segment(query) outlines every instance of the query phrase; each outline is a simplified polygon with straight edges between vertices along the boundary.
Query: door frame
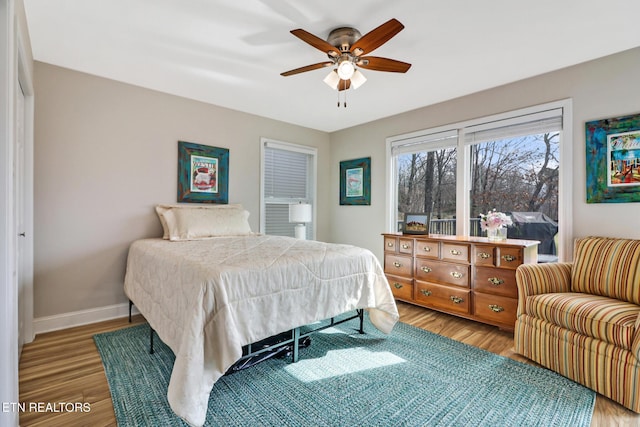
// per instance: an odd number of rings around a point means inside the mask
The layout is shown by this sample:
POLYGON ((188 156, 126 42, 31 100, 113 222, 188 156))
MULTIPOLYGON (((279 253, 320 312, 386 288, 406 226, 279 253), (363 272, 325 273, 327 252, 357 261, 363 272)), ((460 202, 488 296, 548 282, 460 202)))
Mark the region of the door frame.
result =
MULTIPOLYGON (((23 126, 23 140, 24 148, 21 179, 22 199, 22 229, 14 229, 14 235, 24 233, 24 237, 19 237, 22 241, 16 243, 16 251, 20 259, 15 261, 19 277, 19 286, 18 303, 22 307, 19 311, 21 318, 17 321, 23 326, 18 330, 21 334, 19 341, 21 350, 21 344, 32 342, 35 337, 33 323, 33 298, 34 256, 34 123, 34 92, 32 78, 29 74, 24 46, 20 37, 18 43, 18 73, 15 85, 15 95, 18 96, 17 91, 22 91, 24 99, 21 111, 17 111, 14 122, 17 127, 18 114, 22 114, 23 126)), ((16 227, 20 224, 16 218, 16 227)))
MULTIPOLYGON (((4 349, 0 353, 0 402, 17 403, 19 398, 18 382, 19 348, 18 293, 16 279, 17 257, 16 253, 18 233, 16 229, 14 194, 14 147, 16 139, 16 92, 19 88, 18 82, 22 83, 25 96, 24 118, 25 136, 24 196, 25 200, 25 233, 29 232, 25 269, 32 271, 28 275, 33 278, 33 152, 34 94, 31 57, 27 28, 23 18, 22 2, 15 0, 0 0, 0 208, 5 214, 0 222, 0 326, 0 348, 4 349)), ((30 342, 33 338, 33 291, 32 286, 23 292, 24 310, 23 327, 24 342, 30 342)), ((0 424, 11 426, 18 425, 18 411, 0 411, 0 424)))

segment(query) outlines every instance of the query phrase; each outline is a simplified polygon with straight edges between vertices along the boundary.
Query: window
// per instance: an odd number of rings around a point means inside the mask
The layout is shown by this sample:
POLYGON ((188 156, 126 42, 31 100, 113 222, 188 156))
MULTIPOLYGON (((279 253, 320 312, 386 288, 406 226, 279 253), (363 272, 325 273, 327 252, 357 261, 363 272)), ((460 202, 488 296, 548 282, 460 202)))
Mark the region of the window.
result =
POLYGON ((425 213, 430 220, 430 232, 441 234, 455 234, 456 196, 456 154, 457 132, 442 132, 406 139, 392 147, 392 153, 395 157, 395 166, 397 170, 397 206, 396 231, 400 231, 406 213, 425 213))
POLYGON ((262 161, 261 230, 264 234, 294 237, 294 230, 295 224, 289 222, 289 204, 302 202, 311 204, 314 212, 312 222, 306 224, 307 239, 315 239, 315 218, 316 166, 317 150, 311 147, 275 141, 262 138, 262 161))
POLYGON ((571 175, 570 131, 562 124, 570 115, 570 100, 540 106, 387 139, 389 165, 388 170, 388 230, 398 231, 405 212, 424 212, 430 214, 430 233, 480 236, 479 215, 493 209, 509 213, 517 220, 516 227, 509 229, 509 237, 541 241, 539 260, 556 260, 562 246, 566 260, 570 255, 569 244, 571 233, 570 217, 571 197, 570 180, 562 178, 571 175), (567 141, 568 149, 563 150, 563 141, 567 141))

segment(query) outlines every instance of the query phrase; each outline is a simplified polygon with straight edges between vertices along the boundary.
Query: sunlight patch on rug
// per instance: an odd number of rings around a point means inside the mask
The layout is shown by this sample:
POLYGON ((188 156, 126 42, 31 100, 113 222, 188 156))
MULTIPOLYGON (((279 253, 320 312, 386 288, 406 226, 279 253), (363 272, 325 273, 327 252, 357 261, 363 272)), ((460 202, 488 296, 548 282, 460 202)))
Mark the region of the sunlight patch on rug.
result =
POLYGON ((326 355, 320 358, 308 359, 302 359, 285 367, 285 371, 292 375, 296 378, 306 383, 354 373, 368 370, 377 369, 397 364, 406 362, 406 360, 392 353, 384 351, 380 352, 374 352, 361 348, 350 348, 352 349, 334 350, 329 350, 326 355))

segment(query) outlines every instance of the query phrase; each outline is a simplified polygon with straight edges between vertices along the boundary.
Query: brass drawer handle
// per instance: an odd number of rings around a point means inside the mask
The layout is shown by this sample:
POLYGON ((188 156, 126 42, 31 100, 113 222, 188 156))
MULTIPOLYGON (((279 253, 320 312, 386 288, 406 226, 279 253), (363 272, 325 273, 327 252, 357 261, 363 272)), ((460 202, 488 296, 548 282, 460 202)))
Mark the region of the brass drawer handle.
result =
POLYGON ((491 254, 486 252, 480 252, 479 254, 478 252, 478 257, 482 258, 483 259, 487 259, 491 258, 491 254))
POLYGON ((388 242, 387 245, 388 247, 392 247, 394 246, 394 242, 388 242))
POLYGON ((404 286, 403 285, 397 282, 394 282, 393 285, 396 289, 400 289, 404 286))
POLYGON ((490 304, 489 307, 493 312, 499 313, 505 310, 504 309, 504 308, 498 305, 490 304))
POLYGON ((464 300, 465 299, 455 296, 450 296, 450 299, 453 303, 458 304, 462 303, 464 300))
POLYGON ((510 255, 505 255, 501 257, 506 261, 509 262, 515 261, 517 258, 516 256, 510 255))
POLYGON ((410 247, 410 245, 406 244, 402 244, 402 248, 405 249, 409 249, 410 247))
POLYGON ((450 250, 450 252, 452 255, 458 256, 456 255, 461 255, 462 253, 463 252, 454 249, 450 250))
POLYGON ((432 293, 432 291, 428 290, 421 289, 420 291, 422 295, 427 296, 427 297, 431 295, 432 293))
POLYGON ((487 280, 492 284, 496 286, 498 286, 504 283, 504 280, 501 279, 497 277, 492 277, 487 280))
POLYGON ((426 266, 422 266, 424 267, 421 267, 421 269, 424 273, 428 273, 432 271, 432 269, 426 266))
POLYGON ((396 261, 392 264, 397 268, 399 268, 403 265, 402 264, 396 261))
POLYGON ((431 248, 427 246, 426 245, 423 249, 424 252, 430 252, 431 250, 431 248))
POLYGON ((450 273, 451 276, 457 279, 459 279, 463 277, 463 274, 455 271, 450 273))

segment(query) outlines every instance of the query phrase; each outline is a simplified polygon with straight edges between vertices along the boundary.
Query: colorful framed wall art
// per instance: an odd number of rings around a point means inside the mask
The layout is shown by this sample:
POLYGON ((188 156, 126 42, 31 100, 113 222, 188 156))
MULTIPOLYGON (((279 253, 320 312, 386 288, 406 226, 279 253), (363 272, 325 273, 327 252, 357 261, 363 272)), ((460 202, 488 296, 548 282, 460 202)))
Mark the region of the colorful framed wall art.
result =
POLYGON ((340 162, 340 205, 371 205, 371 158, 367 157, 340 162))
POLYGON ((178 202, 215 203, 228 204, 228 185, 229 149, 214 147, 183 141, 178 141, 178 202))
POLYGON ((591 121, 585 124, 586 138, 586 193, 587 203, 617 203, 640 202, 640 114, 629 116, 591 121))

